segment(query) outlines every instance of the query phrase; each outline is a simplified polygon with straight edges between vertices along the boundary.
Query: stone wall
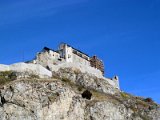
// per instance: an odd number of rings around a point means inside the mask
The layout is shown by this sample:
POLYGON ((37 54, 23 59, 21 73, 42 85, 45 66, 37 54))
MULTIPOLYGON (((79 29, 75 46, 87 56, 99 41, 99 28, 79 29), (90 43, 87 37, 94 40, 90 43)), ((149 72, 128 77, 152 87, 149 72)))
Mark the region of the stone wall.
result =
POLYGON ((45 67, 51 64, 56 64, 60 61, 58 60, 60 57, 59 53, 55 52, 50 50, 51 51, 47 51, 39 53, 38 53, 35 60, 34 61, 35 64, 40 64, 45 67))
POLYGON ((29 63, 30 64, 22 63, 14 63, 16 64, 8 65, 0 65, 0 72, 7 71, 12 71, 16 73, 18 79, 19 78, 24 78, 32 76, 38 76, 40 78, 51 78, 52 76, 52 72, 48 70, 39 64, 35 64, 29 63))
POLYGON ((86 60, 83 58, 82 58, 75 54, 72 54, 73 58, 73 62, 76 63, 82 64, 88 66, 90 66, 90 62, 86 60))

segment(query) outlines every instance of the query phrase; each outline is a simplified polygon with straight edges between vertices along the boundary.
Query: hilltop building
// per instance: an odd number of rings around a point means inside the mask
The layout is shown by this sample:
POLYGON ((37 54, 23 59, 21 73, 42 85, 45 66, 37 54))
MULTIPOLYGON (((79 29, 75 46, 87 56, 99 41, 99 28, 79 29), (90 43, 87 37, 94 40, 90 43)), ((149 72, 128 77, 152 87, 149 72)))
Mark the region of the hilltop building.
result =
POLYGON ((62 58, 67 62, 73 62, 77 63, 77 62, 82 64, 90 66, 90 57, 86 54, 82 52, 81 51, 74 48, 67 44, 63 44, 65 43, 61 44, 60 44, 58 52, 59 52, 61 58, 62 58))
POLYGON ((55 50, 45 47, 43 49, 40 53, 38 53, 35 60, 33 61, 34 63, 44 65, 42 66, 47 67, 47 65, 52 64, 56 65, 62 63, 66 62, 71 63, 75 63, 82 64, 84 66, 90 67, 94 67, 96 69, 101 71, 102 75, 104 75, 104 66, 103 61, 98 58, 97 57, 97 56, 90 57, 90 56, 75 48, 65 43, 61 43, 63 44, 60 44, 58 50, 55 51, 55 50))

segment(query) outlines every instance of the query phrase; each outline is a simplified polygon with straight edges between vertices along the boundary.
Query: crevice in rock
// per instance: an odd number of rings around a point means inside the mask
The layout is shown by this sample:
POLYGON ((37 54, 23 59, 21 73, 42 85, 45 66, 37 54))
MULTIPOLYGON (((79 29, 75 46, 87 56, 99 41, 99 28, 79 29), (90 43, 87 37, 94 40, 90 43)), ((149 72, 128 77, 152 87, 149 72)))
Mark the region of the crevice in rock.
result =
POLYGON ((8 87, 10 88, 11 92, 14 92, 14 88, 12 86, 8 87))
POLYGON ((3 106, 6 102, 5 98, 3 97, 1 97, 1 106, 3 106))

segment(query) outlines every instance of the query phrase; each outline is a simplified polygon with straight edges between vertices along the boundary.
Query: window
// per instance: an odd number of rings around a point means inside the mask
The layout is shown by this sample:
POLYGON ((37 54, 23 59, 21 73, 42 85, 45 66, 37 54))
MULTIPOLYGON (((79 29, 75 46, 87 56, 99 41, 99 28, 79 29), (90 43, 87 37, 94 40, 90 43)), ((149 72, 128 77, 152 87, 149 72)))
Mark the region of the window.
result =
POLYGON ((68 55, 68 58, 71 58, 71 55, 68 55))

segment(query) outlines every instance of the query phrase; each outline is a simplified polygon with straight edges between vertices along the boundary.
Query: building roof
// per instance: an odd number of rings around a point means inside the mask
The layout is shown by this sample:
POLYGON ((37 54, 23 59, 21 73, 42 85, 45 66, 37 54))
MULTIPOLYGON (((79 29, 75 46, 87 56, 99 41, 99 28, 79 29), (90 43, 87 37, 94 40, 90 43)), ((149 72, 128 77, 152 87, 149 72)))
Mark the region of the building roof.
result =
POLYGON ((48 51, 52 50, 50 51, 56 52, 58 52, 54 50, 47 47, 44 47, 42 51, 44 50, 48 51))
MULTIPOLYGON (((65 44, 69 47, 73 47, 71 48, 81 53, 82 54, 86 55, 87 57, 91 57, 89 55, 75 48, 70 45, 65 43, 61 43, 61 44, 65 44)), ((50 48, 46 47, 44 47, 42 51, 44 50, 49 51, 50 51, 50 50, 58 53, 58 50, 56 51, 50 48)))

